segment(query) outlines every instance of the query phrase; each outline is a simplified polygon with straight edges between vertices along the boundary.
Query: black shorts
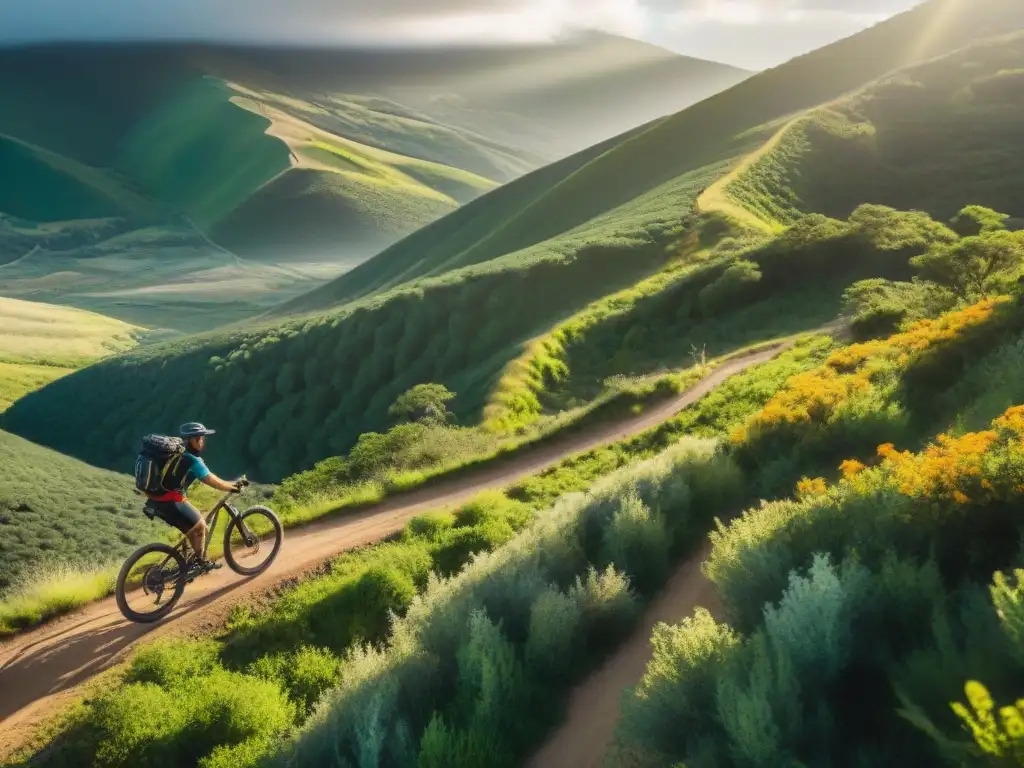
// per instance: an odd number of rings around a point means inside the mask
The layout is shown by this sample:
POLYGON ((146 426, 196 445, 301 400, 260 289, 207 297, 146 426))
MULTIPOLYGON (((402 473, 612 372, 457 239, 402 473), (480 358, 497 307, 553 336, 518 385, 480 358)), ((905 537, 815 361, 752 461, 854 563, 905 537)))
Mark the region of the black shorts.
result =
POLYGON ((150 501, 147 506, 151 509, 154 515, 185 534, 192 530, 203 519, 200 511, 188 502, 166 501, 162 502, 150 501))

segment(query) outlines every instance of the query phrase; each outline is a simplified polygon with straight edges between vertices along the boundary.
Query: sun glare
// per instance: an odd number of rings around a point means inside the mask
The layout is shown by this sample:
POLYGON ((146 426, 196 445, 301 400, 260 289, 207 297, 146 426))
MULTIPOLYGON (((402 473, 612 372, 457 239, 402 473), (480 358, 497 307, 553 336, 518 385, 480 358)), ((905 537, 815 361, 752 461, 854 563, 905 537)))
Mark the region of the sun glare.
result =
POLYGON ((919 37, 908 47, 906 59, 907 64, 925 58, 941 37, 946 34, 964 6, 973 0, 942 0, 943 3, 940 8, 933 16, 929 24, 921 30, 919 37))

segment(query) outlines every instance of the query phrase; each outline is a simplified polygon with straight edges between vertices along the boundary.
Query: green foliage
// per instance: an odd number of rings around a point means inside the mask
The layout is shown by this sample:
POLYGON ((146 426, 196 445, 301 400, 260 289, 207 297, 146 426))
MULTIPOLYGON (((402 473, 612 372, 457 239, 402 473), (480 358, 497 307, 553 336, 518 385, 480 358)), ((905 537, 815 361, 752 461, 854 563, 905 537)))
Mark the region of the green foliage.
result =
POLYGON ((962 238, 958 243, 935 247, 925 254, 912 259, 912 263, 920 272, 923 277, 949 289, 962 299, 970 299, 1000 290, 1010 279, 1017 277, 1024 262, 1024 234, 1000 230, 962 238))
POLYGON ((643 592, 647 592, 664 582, 668 574, 670 537, 660 516, 646 507, 634 489, 622 498, 620 507, 615 513, 603 537, 602 544, 605 560, 629 576, 630 582, 643 592))
POLYGON ((1018 766, 1024 764, 1024 699, 1014 705, 1001 707, 996 711, 996 706, 987 688, 977 681, 969 681, 965 686, 965 692, 969 707, 957 702, 952 705, 954 711, 971 733, 979 749, 987 758, 988 764, 995 766, 1018 766))
MULTIPOLYGON (((688 435, 704 437, 721 437, 727 435, 750 415, 760 409, 791 376, 818 366, 834 347, 833 339, 820 337, 800 341, 794 348, 765 363, 733 376, 695 404, 658 426, 629 440, 569 458, 532 478, 522 481, 509 489, 510 496, 534 505, 547 505, 564 494, 586 490, 594 480, 638 460, 649 458, 688 435)), ((730 472, 731 464, 724 462, 714 467, 716 471, 730 472)), ((740 482, 739 477, 734 477, 733 482, 740 482)))
POLYGON ((421 384, 414 387, 399 397, 388 410, 388 415, 395 419, 403 421, 419 421, 428 420, 444 423, 451 417, 446 404, 455 398, 455 394, 442 385, 436 384, 421 384))
POLYGON ((593 395, 596 385, 610 374, 636 375, 671 367, 692 366, 691 352, 694 347, 716 357, 747 345, 814 329, 839 315, 850 284, 862 278, 910 278, 907 258, 924 253, 931 244, 957 241, 954 233, 925 214, 903 212, 882 206, 865 205, 857 208, 846 223, 819 215, 804 215, 779 234, 753 242, 739 254, 714 259, 682 271, 662 288, 635 301, 626 312, 608 316, 603 323, 586 326, 549 351, 560 375, 538 387, 541 404, 578 400, 593 395))
POLYGON ((708 715, 704 708, 714 700, 716 678, 721 672, 721 665, 734 654, 740 639, 727 625, 717 623, 706 609, 698 609, 694 616, 684 619, 680 625, 659 624, 655 626, 651 641, 653 656, 640 683, 624 698, 622 718, 617 728, 616 749, 620 763, 646 765, 666 762, 670 755, 684 753, 693 729, 705 726, 708 715))
MULTIPOLYGON (((41 756, 44 765, 84 764, 123 765, 135 760, 167 761, 153 764, 256 765, 272 751, 282 735, 314 714, 323 694, 345 680, 345 654, 365 643, 383 644, 391 634, 391 622, 417 604, 417 594, 448 571, 457 572, 475 555, 495 548, 533 521, 533 511, 497 493, 479 497, 455 513, 417 518, 408 525, 400 541, 383 543, 337 557, 326 573, 286 589, 261 610, 236 609, 221 640, 165 641, 143 647, 134 657, 124 679, 98 700, 87 704, 83 718, 63 737, 59 751, 41 756), (168 723, 131 722, 128 704, 155 718, 168 723), (252 720, 253 708, 265 707, 267 716, 260 724, 252 720)), ((596 604, 612 604, 618 593, 606 578, 572 592, 576 601, 590 606, 592 616, 600 612, 596 604)), ((467 662, 476 672, 478 683, 491 681, 486 652, 482 660, 467 662)))
POLYGON ((741 306, 756 294, 756 287, 763 276, 757 263, 746 260, 740 260, 730 265, 715 281, 699 291, 700 310, 709 316, 729 309, 736 304, 741 306))
POLYGON ((1009 216, 981 206, 967 206, 952 219, 951 226, 961 237, 971 237, 991 232, 1005 230, 1009 216))
MULTIPOLYGON (((90 706, 92 764, 100 766, 136 765, 140 762, 156 766, 199 764, 218 747, 222 750, 210 758, 212 765, 223 764, 225 747, 237 749, 258 744, 265 746, 273 739, 285 733, 294 719, 294 709, 280 689, 273 683, 230 672, 217 665, 198 677, 172 677, 165 682, 130 682, 96 698, 90 706)), ((233 763, 237 765, 256 765, 251 761, 233 763)), ((187 645, 178 653, 187 653, 187 645)))
POLYGON ((851 318, 851 330, 855 338, 862 340, 892 335, 908 323, 922 319, 935 317, 953 308, 956 298, 951 292, 931 282, 916 280, 912 282, 892 281, 879 278, 873 278, 854 283, 843 294, 844 309, 851 318))
MULTIPOLYGON (((587 494, 563 500, 510 543, 473 561, 453 579, 433 581, 396 624, 392 642, 385 651, 353 653, 346 664, 348 679, 335 691, 329 710, 310 723, 289 750, 288 762, 340 765, 377 754, 390 735, 409 730, 418 747, 419 765, 478 765, 484 754, 488 765, 518 765, 557 715, 558 702, 581 673, 593 666, 633 623, 637 586, 612 566, 605 567, 610 531, 632 529, 647 510, 659 510, 672 552, 685 551, 699 525, 697 517, 711 514, 711 499, 727 499, 735 492, 733 475, 708 470, 721 460, 712 443, 686 442, 658 458, 600 482, 587 494), (370 723, 368 705, 375 702, 370 723)), ((661 585, 654 578, 638 595, 648 596, 661 585)))

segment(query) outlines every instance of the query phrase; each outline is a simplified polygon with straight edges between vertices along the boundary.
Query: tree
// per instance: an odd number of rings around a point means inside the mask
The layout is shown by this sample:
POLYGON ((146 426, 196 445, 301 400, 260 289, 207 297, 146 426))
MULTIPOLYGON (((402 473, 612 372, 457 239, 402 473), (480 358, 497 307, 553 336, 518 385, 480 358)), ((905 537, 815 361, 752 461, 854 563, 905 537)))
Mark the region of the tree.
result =
POLYGON ((445 424, 451 416, 445 404, 455 398, 455 394, 450 391, 443 385, 434 383, 426 383, 415 386, 400 396, 388 410, 388 415, 399 421, 417 422, 422 421, 437 421, 445 424))
POLYGON ((919 270, 921 277, 949 288, 960 298, 964 299, 985 294, 1019 270, 1024 262, 1024 235, 1001 230, 963 238, 954 244, 933 246, 928 252, 911 260, 911 264, 919 270))
POLYGON ((967 206, 952 219, 951 224, 952 229, 962 237, 976 236, 988 232, 994 232, 1004 230, 1009 216, 981 206, 967 206))

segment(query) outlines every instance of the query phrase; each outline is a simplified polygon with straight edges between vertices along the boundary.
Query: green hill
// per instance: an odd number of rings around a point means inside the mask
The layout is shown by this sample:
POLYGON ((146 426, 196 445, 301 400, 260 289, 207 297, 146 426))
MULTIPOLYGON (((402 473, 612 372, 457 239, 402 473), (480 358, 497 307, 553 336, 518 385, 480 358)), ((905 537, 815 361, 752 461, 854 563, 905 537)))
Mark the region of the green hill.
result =
MULTIPOLYGON (((1018 34, 982 43, 882 78, 858 91, 798 117, 781 129, 750 162, 709 188, 697 203, 706 212, 724 213, 773 233, 807 221, 808 214, 822 214, 843 222, 866 201, 899 209, 922 211, 946 223, 967 205, 979 204, 1017 218, 1024 214, 1018 136, 1024 120, 1019 72, 1024 62, 1024 37, 1018 34)), ((839 312, 850 277, 800 287, 811 271, 794 272, 783 284, 771 283, 766 264, 776 246, 750 250, 741 257, 760 266, 762 285, 745 296, 735 296, 726 318, 702 310, 701 292, 724 273, 735 254, 687 272, 665 273, 655 289, 613 308, 600 301, 549 335, 545 347, 523 358, 527 366, 551 365, 552 354, 559 364, 558 382, 545 386, 546 407, 557 408, 593 394, 608 375, 642 375, 688 362, 693 345, 713 355, 723 352, 721 343, 754 342, 828 321, 839 312)), ((902 237, 907 238, 926 223, 907 217, 902 237)), ((863 270, 867 253, 861 252, 845 266, 852 271, 863 270)), ((885 262, 869 267, 882 275, 887 267, 885 262)), ((906 268, 905 262, 891 262, 896 273, 906 268)), ((514 380, 504 386, 515 390, 514 380)))
POLYGON ((126 554, 147 538, 156 535, 156 529, 140 512, 138 498, 131 493, 132 479, 126 475, 102 470, 0 431, 0 459, 5 467, 4 480, 0 487, 0 524, 4 533, 0 540, 0 591, 4 591, 21 577, 32 577, 32 569, 43 566, 49 568, 59 561, 90 567, 102 565, 126 554))
POLYGON ((0 216, 18 221, 17 232, 0 226, 0 262, 18 262, 0 276, 0 292, 87 307, 135 322, 148 311, 184 332, 243 319, 341 273, 462 204, 565 153, 587 145, 594 130, 605 137, 628 125, 685 105, 747 76, 742 70, 689 59, 627 39, 599 37, 539 46, 422 50, 293 49, 174 44, 47 45, 0 49, 0 177, 14 181, 0 190, 0 216), (189 242, 192 253, 181 269, 221 282, 220 295, 234 294, 219 313, 204 299, 199 313, 178 296, 160 297, 166 262, 183 260, 180 247, 160 247, 166 239, 189 242), (117 235, 146 228, 151 235, 107 240, 105 268, 90 269, 81 250, 97 245, 89 221, 118 218, 117 235), (601 101, 579 65, 603 57, 609 78, 601 101), (557 63, 580 70, 549 83, 545 72, 557 63), (61 228, 64 238, 29 237, 28 230, 61 228), (46 284, 49 275, 71 273, 86 280, 46 284), (30 264, 17 261, 39 245, 30 264), (515 96, 514 115, 502 95, 515 96), (241 279, 247 284, 241 296, 233 290, 241 279), (241 265, 234 255, 259 263, 241 265))
MULTIPOLYGON (((488 262, 517 261, 535 258, 562 259, 573 249, 574 228, 590 228, 592 221, 625 220, 643 195, 666 196, 680 176, 744 157, 773 133, 779 121, 843 95, 895 69, 948 52, 977 39, 1016 29, 1024 22, 1024 10, 1001 0, 986 0, 971 5, 954 0, 934 0, 854 36, 757 75, 686 110, 544 168, 514 182, 413 235, 330 284, 284 306, 284 312, 304 312, 331 306, 420 277, 440 274, 459 266, 488 262)), ((646 222, 626 221, 623 228, 638 230, 654 217, 642 215, 646 222)))
POLYGON ((145 330, 103 316, 64 307, 0 298, 0 393, 0 413, 25 394, 100 358, 128 350, 137 344, 145 330))
MULTIPOLYGON (((700 217, 696 199, 744 155, 769 139, 784 123, 770 123, 800 103, 809 108, 880 75, 907 55, 907 46, 927 23, 932 31, 922 57, 956 47, 995 24, 1024 23, 1024 13, 996 3, 976 7, 970 19, 937 13, 959 6, 931 3, 846 41, 757 77, 696 107, 534 173, 489 194, 429 227, 292 309, 335 308, 296 317, 269 318, 260 323, 155 346, 94 366, 22 399, 0 422, 8 429, 74 456, 98 455, 95 434, 109 435, 123 450, 103 454, 108 467, 124 466, 137 433, 200 417, 225 428, 211 456, 227 473, 247 471, 273 481, 348 449, 359 434, 388 426, 387 407, 414 384, 436 380, 459 394, 453 407, 463 421, 476 423, 531 340, 592 303, 666 269, 682 269, 683 285, 692 297, 722 276, 736 247, 706 252, 723 230, 700 217), (99 433, 81 428, 84 413, 104 413, 99 433), (804 88, 786 87, 787 74, 804 88)), ((898 277, 910 273, 906 261, 886 261, 887 246, 871 234, 867 246, 858 245, 862 225, 824 221, 792 236, 807 237, 808 274, 828 277, 828 287, 788 331, 834 318, 841 291, 853 280, 872 275, 898 277), (852 256, 851 266, 835 269, 826 257, 833 247, 852 256)), ((776 329, 763 321, 780 313, 753 293, 749 310, 731 320, 736 332, 722 333, 723 351, 776 329)), ((784 240, 755 258, 766 278, 765 289, 785 283, 786 268, 772 253, 795 250, 784 240)), ((651 300, 684 326, 701 317, 689 298, 684 310, 659 288, 651 300)), ((977 137, 996 137, 1013 124, 1001 119, 976 124, 977 137)), ((804 301, 796 284, 776 301, 804 301)), ((685 338, 699 345, 709 339, 698 327, 685 338)), ((709 331, 719 313, 703 319, 709 331)))

